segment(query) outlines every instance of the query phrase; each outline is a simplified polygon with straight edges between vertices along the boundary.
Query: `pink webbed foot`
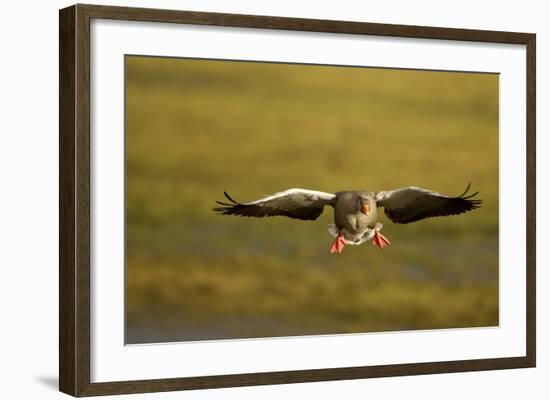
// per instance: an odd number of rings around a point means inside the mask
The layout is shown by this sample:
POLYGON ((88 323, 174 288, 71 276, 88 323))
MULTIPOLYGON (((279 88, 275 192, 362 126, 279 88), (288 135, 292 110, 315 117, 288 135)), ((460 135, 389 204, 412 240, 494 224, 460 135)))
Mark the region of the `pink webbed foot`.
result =
POLYGON ((345 245, 345 241, 343 233, 342 235, 340 232, 334 241, 330 249, 330 254, 336 253, 340 254, 342 251, 345 245))
POLYGON ((378 228, 375 232, 373 241, 373 245, 377 246, 381 249, 383 249, 387 246, 391 245, 391 243, 384 235, 380 234, 378 228))

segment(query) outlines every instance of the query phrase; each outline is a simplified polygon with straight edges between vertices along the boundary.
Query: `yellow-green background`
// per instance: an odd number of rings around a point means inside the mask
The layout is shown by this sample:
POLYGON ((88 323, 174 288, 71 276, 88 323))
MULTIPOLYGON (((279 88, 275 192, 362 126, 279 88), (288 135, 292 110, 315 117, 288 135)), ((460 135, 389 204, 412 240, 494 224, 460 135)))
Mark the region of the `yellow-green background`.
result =
POLYGON ((130 343, 188 340, 484 326, 498 325, 498 75, 164 58, 126 56, 126 341, 130 343), (225 189, 239 201, 248 201, 295 186, 331 192, 350 189, 385 190, 414 185, 457 196, 470 180, 484 202, 481 209, 459 216, 426 220, 408 225, 393 224, 383 215, 384 233, 393 244, 382 251, 368 243, 358 247, 346 247, 342 255, 328 255, 332 239, 326 231, 333 218, 331 207, 314 223, 278 217, 259 219, 217 215, 211 210, 225 189))

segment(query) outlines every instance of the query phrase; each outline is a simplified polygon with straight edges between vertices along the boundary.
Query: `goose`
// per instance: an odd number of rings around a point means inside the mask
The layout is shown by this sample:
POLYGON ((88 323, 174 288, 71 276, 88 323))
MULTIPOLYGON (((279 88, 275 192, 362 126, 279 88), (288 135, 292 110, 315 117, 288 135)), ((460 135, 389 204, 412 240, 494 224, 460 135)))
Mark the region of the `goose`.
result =
POLYGON ((429 217, 458 215, 479 208, 483 201, 479 199, 473 199, 479 192, 468 194, 471 186, 469 183, 463 193, 457 196, 447 196, 431 190, 412 186, 386 191, 373 192, 364 190, 341 191, 334 193, 298 188, 293 188, 247 203, 236 202, 228 193, 224 191, 225 196, 229 202, 215 201, 219 205, 212 210, 218 214, 251 217, 283 216, 301 220, 316 220, 323 212, 325 206, 332 206, 334 210, 334 224, 330 225, 328 231, 335 239, 330 248, 330 253, 341 253, 345 245, 360 245, 372 239, 375 246, 383 249, 392 243, 380 232, 383 226, 378 220, 377 209, 381 207, 390 221, 400 224, 409 224, 429 217))

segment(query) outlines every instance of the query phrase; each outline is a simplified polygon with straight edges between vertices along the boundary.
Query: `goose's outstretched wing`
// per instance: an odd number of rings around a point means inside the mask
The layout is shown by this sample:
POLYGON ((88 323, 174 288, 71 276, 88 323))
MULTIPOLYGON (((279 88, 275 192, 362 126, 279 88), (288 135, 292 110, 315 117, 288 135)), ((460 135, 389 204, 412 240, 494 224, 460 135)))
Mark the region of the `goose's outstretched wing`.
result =
POLYGON ((466 189, 460 196, 451 197, 432 191, 426 189, 415 187, 409 187, 388 191, 381 191, 376 194, 376 202, 378 207, 384 207, 385 213, 390 220, 396 223, 406 224, 430 217, 455 215, 464 213, 479 208, 483 200, 471 199, 479 193, 477 192, 467 195, 471 185, 469 183, 466 189))
POLYGON ((333 204, 336 194, 304 189, 292 188, 249 203, 242 203, 235 201, 226 191, 224 194, 230 203, 217 201, 219 206, 212 209, 222 215, 231 215, 255 217, 280 216, 284 216, 304 220, 316 220, 322 213, 325 205, 333 204))

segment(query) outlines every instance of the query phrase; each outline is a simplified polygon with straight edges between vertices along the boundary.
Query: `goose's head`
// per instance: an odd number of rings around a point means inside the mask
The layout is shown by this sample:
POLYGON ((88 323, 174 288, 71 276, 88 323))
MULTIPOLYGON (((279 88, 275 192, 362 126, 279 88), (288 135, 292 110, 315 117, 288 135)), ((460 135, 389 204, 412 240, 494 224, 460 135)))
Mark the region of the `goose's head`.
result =
POLYGON ((368 214, 376 207, 375 205, 374 198, 374 194, 369 192, 364 192, 366 193, 361 193, 357 195, 356 200, 356 206, 357 210, 366 215, 370 215, 368 214))

